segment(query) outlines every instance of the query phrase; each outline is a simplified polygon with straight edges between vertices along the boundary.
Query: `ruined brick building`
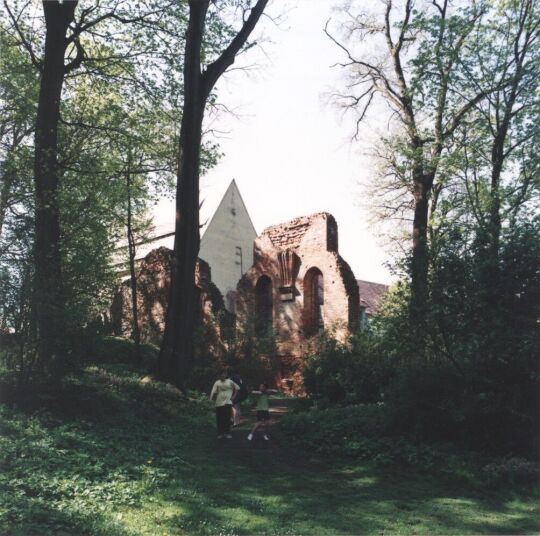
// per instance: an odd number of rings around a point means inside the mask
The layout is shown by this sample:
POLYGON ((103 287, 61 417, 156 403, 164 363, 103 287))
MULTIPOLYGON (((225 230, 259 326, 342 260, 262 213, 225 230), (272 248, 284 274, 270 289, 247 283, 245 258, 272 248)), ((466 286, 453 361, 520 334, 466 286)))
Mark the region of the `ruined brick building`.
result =
POLYGON ((282 356, 299 356, 305 353, 308 339, 326 329, 334 329, 337 337, 342 338, 350 331, 358 327, 360 303, 358 285, 351 269, 338 252, 338 230, 334 217, 326 212, 294 219, 286 223, 267 228, 254 240, 254 263, 238 283, 237 302, 237 315, 241 321, 253 320, 257 334, 275 333, 279 352, 282 356))
MULTIPOLYGON (((284 359, 297 358, 305 354, 313 337, 326 329, 333 329, 338 339, 350 332, 361 327, 367 316, 375 312, 378 300, 387 287, 364 281, 357 282, 351 269, 338 252, 338 229, 336 221, 330 213, 321 213, 299 217, 285 223, 269 227, 257 236, 237 187, 233 180, 203 235, 196 280, 201 299, 202 316, 226 310, 235 314, 237 323, 250 324, 260 338, 269 335, 275 338, 279 355, 284 359)), ((158 342, 163 331, 169 284, 171 253, 163 239, 170 239, 168 233, 143 246, 144 256, 140 261, 138 280, 140 292, 138 309, 143 339, 158 342)), ((110 313, 116 333, 129 337, 131 312, 129 283, 125 281, 115 299, 110 313)))
MULTIPOLYGON (((162 246, 150 251, 144 258, 139 261, 137 277, 137 311, 142 341, 159 344, 164 333, 166 310, 170 287, 170 275, 173 257, 172 249, 162 246)), ((220 291, 211 280, 211 272, 208 263, 199 258, 196 267, 195 280, 199 295, 200 306, 202 315, 206 316, 224 309, 223 298, 220 291)), ((110 309, 110 316, 113 332, 118 335, 130 338, 132 329, 132 303, 130 282, 127 278, 121 284, 113 299, 110 309)))
MULTIPOLYGON (((233 179, 228 187, 212 217, 201 229, 201 240, 199 256, 211 269, 211 279, 223 296, 225 308, 229 311, 235 313, 235 296, 237 284, 239 280, 253 262, 253 242, 257 234, 236 183, 233 179)), ((158 226, 149 239, 145 239, 136 244, 136 260, 143 268, 147 266, 146 258, 152 251, 162 248, 172 250, 174 242, 174 226, 158 226)), ((127 249, 127 245, 122 246, 127 249)))

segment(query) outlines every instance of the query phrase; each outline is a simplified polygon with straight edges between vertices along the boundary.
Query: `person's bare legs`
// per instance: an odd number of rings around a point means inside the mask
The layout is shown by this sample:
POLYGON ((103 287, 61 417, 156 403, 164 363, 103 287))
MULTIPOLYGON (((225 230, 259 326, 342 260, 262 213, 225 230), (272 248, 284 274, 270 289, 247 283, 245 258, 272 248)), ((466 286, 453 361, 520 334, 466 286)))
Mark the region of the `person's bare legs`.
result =
POLYGON ((262 433, 263 433, 263 437, 265 440, 269 440, 269 438, 267 434, 267 428, 268 422, 265 420, 261 421, 257 421, 255 425, 253 427, 248 436, 248 440, 252 440, 253 439, 253 435, 257 430, 261 429, 262 433))
POLYGON ((233 426, 237 426, 240 424, 241 420, 241 409, 240 404, 234 404, 233 407, 233 426))
POLYGON ((261 422, 257 421, 253 427, 252 428, 248 436, 248 440, 252 440, 253 439, 253 435, 255 432, 262 424, 261 422))

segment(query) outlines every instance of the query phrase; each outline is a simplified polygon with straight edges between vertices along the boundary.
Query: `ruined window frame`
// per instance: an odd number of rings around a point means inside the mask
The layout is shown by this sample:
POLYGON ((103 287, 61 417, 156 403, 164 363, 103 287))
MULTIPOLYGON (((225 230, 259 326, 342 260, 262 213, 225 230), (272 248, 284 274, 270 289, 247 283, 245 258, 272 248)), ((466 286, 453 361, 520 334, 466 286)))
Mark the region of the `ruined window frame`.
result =
POLYGON ((270 335, 273 329, 274 314, 273 297, 274 285, 271 277, 265 274, 261 274, 257 280, 254 287, 254 324, 255 334, 260 337, 264 337, 270 335))
POLYGON ((303 325, 306 338, 315 336, 323 332, 325 328, 324 323, 324 316, 323 312, 324 302, 324 275, 318 267, 313 266, 305 273, 303 281, 304 302, 303 313, 303 325))

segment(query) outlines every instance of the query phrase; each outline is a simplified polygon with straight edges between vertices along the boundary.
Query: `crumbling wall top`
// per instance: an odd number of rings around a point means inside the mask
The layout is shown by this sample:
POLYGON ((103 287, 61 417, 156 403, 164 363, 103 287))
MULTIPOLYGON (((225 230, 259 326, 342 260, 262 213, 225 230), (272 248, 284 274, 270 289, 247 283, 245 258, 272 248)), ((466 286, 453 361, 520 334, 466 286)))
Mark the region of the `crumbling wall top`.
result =
POLYGON ((311 228, 313 224, 322 220, 327 221, 330 227, 336 228, 335 233, 328 233, 337 235, 337 225, 334 218, 331 214, 325 212, 321 212, 310 215, 298 217, 287 222, 269 227, 263 231, 261 236, 267 236, 277 249, 293 249, 298 248, 307 231, 311 228))

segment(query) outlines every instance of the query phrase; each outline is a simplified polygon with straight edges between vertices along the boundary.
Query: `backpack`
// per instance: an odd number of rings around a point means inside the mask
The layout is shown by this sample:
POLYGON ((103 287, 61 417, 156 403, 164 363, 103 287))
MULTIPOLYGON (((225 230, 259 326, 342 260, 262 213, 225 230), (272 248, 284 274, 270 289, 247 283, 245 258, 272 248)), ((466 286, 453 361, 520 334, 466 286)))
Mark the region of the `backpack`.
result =
POLYGON ((246 385, 244 381, 238 376, 232 379, 240 387, 239 391, 235 394, 234 403, 240 403, 247 399, 248 397, 248 390, 246 385))

